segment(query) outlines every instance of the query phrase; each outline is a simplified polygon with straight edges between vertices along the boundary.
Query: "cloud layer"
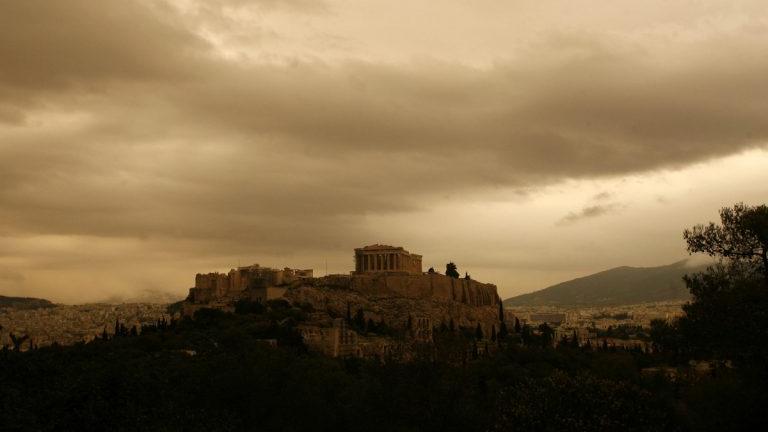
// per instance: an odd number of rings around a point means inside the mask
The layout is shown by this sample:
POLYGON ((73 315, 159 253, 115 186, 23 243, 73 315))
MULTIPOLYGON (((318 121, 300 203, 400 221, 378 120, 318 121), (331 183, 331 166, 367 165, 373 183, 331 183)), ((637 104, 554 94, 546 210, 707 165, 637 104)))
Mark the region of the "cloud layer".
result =
MULTIPOLYGON (((305 54, 301 47, 354 46, 354 34, 328 34, 322 23, 344 15, 336 2, 199 2, 63 0, 7 1, 0 16, 0 258, 12 263, 14 275, 35 263, 34 253, 25 261, 3 244, 25 238, 58 236, 149 241, 166 253, 223 259, 244 251, 263 254, 342 253, 365 238, 378 235, 365 222, 367 216, 425 211, 446 196, 478 196, 500 187, 515 195, 571 179, 596 179, 681 167, 763 146, 768 142, 767 24, 757 19, 738 18, 721 25, 692 23, 687 34, 653 26, 606 32, 577 28, 542 31, 511 47, 515 55, 500 51, 495 61, 474 63, 463 58, 416 58, 394 62, 389 56, 305 54), (278 32, 287 21, 319 28, 310 36, 278 32), (272 47, 284 47, 285 56, 265 55, 272 47)), ((603 214, 615 208, 602 202, 566 216, 566 223, 603 214)), ((124 259, 136 259, 142 248, 128 252, 124 259)))

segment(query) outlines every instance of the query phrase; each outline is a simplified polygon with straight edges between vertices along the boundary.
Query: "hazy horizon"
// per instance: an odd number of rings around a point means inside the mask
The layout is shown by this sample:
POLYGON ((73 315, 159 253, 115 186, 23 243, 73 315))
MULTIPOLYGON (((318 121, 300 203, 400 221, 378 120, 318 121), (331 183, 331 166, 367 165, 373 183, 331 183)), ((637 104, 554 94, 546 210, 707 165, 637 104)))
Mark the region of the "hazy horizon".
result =
POLYGON ((443 272, 449 260, 478 280, 496 284, 503 299, 616 266, 663 266, 687 257, 681 231, 691 225, 718 220, 718 209, 740 202, 752 205, 768 202, 768 56, 768 3, 760 1, 534 2, 447 1, 443 2, 179 0, 30 0, 4 2, 0 22, 0 295, 42 297, 64 304, 139 298, 152 292, 182 298, 194 283, 194 275, 254 263, 274 267, 313 268, 317 274, 347 272, 353 269, 353 248, 375 243, 398 245, 424 256, 424 266, 443 272))

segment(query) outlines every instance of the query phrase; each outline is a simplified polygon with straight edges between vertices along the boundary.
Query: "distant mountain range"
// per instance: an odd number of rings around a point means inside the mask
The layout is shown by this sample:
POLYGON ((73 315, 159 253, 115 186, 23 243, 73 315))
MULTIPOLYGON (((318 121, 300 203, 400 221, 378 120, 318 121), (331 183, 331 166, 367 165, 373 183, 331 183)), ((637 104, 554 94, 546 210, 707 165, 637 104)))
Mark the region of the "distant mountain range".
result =
POLYGON ((682 279, 685 274, 701 271, 705 268, 706 264, 691 266, 686 259, 666 266, 644 268, 623 266, 557 284, 544 289, 504 300, 505 306, 584 305, 620 305, 662 301, 685 300, 689 299, 689 293, 682 279))
POLYGON ((57 306, 48 300, 36 298, 18 297, 9 297, 0 295, 0 308, 29 309, 51 308, 57 306))

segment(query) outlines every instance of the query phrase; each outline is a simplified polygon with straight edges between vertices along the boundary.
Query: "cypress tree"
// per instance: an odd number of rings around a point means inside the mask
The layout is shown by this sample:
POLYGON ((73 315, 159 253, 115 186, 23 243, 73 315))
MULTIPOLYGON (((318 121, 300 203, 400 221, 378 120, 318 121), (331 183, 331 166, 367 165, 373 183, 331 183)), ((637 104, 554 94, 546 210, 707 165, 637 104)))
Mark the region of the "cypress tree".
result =
POLYGON ((503 322, 500 324, 500 328, 498 334, 498 340, 500 341, 505 339, 508 335, 508 330, 506 325, 507 324, 503 322))
POLYGON ((364 329, 366 323, 364 313, 361 307, 356 312, 354 320, 356 327, 361 330, 364 329))

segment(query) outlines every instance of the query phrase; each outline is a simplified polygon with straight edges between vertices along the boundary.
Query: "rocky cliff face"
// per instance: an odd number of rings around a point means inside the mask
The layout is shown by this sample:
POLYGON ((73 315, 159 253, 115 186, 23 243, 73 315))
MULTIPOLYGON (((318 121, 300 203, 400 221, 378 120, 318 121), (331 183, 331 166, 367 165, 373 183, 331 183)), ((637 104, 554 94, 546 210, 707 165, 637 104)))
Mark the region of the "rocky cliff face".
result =
POLYGON ((311 304, 316 311, 327 312, 330 316, 345 317, 348 309, 354 314, 358 309, 362 309, 366 317, 378 322, 383 319, 388 325, 395 327, 405 327, 409 317, 430 317, 433 327, 453 321, 455 326, 475 327, 479 322, 484 330, 490 332, 491 326, 498 328, 498 311, 500 301, 495 286, 465 279, 455 279, 438 274, 426 275, 392 275, 332 276, 314 279, 311 284, 305 284, 288 289, 285 297, 295 304, 311 304))

